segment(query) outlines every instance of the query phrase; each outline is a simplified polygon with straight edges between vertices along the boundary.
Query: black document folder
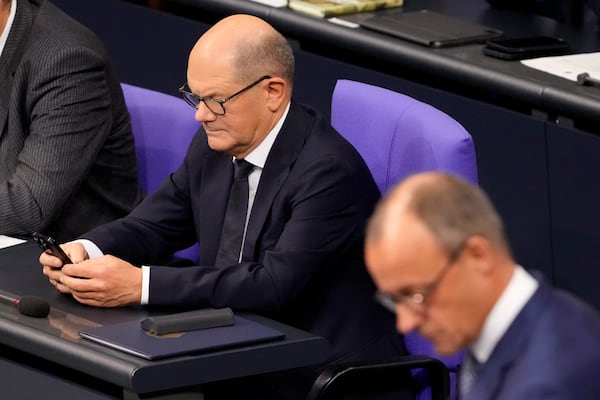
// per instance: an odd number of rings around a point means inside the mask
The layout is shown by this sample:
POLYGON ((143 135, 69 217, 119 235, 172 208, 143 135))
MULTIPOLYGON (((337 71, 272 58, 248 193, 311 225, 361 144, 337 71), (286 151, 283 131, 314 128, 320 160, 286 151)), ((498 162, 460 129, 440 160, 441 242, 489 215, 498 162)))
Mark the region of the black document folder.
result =
POLYGON ((282 332, 254 321, 234 315, 234 325, 161 335, 154 335, 143 329, 139 321, 134 321, 83 329, 79 332, 81 337, 146 359, 153 360, 184 354, 206 351, 279 339, 285 337, 282 332))
POLYGON ((502 35, 501 31, 471 22, 427 10, 389 14, 384 13, 359 21, 361 27, 431 47, 443 47, 482 42, 502 35))

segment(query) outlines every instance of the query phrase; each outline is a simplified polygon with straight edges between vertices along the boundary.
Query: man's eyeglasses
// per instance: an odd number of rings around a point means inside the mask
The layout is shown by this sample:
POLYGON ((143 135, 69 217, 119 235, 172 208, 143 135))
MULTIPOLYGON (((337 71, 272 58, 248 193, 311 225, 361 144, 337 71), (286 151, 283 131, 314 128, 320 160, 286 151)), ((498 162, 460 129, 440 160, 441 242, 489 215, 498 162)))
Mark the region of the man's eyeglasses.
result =
POLYGON ((395 298, 381 292, 377 291, 375 295, 375 300, 387 309, 396 314, 397 307, 400 305, 404 305, 412 311, 418 314, 425 314, 427 305, 427 299, 439 285, 449 270, 456 262, 459 258, 464 246, 464 241, 456 250, 451 253, 445 265, 431 283, 427 284, 421 291, 415 293, 402 295, 395 298))
POLYGON ((202 97, 192 93, 187 83, 186 83, 179 88, 179 91, 187 104, 196 109, 197 109, 202 101, 210 111, 216 115, 225 115, 226 111, 224 105, 227 102, 255 86, 263 80, 272 78, 268 75, 265 75, 247 86, 238 91, 230 96, 223 99, 219 99, 210 97, 202 97))

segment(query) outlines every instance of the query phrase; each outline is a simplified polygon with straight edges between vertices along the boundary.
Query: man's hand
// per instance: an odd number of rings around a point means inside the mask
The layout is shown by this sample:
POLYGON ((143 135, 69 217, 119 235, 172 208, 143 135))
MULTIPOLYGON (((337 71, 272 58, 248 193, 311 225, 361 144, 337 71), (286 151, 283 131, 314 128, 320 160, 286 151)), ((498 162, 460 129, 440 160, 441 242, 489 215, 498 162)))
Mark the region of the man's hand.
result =
MULTIPOLYGON (((45 252, 42 252, 39 258, 39 262, 43 267, 43 274, 48 277, 50 283, 56 287, 60 291, 64 293, 69 293, 69 288, 59 285, 60 280, 63 273, 61 269, 64 266, 62 261, 58 258, 45 252)), ((74 263, 79 263, 89 258, 89 257, 82 244, 78 243, 68 243, 59 245, 74 263)))
POLYGON ((142 270, 125 261, 110 255, 100 257, 74 264, 67 264, 61 269, 62 274, 57 281, 57 289, 64 293, 71 293, 76 300, 84 304, 100 307, 115 307, 141 303, 142 275, 142 270))
POLYGON ((50 283, 56 287, 61 293, 70 294, 78 301, 88 305, 100 307, 114 307, 141 303, 142 270, 116 257, 107 255, 90 260, 88 255, 81 243, 73 242, 61 245, 62 248, 74 264, 63 265, 60 259, 44 252, 40 256, 39 261, 43 266, 43 274, 49 278, 50 283))

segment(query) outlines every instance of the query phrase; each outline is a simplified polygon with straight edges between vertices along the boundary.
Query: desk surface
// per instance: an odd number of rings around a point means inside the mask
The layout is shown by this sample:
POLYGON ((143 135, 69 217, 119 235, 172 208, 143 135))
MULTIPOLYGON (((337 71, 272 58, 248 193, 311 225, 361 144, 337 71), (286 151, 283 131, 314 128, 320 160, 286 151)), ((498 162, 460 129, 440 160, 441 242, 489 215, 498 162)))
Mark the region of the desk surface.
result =
MULTIPOLYGON (((398 74, 417 81, 426 82, 433 79, 445 85, 446 89, 459 93, 467 89, 482 91, 517 101, 539 111, 588 122, 600 122, 600 87, 578 87, 574 82, 526 67, 517 61, 504 61, 482 55, 482 44, 466 45, 440 49, 432 49, 385 35, 358 28, 350 28, 292 11, 286 8, 273 8, 246 0, 169 0, 165 2, 199 11, 194 17, 203 19, 218 18, 234 13, 248 13, 264 18, 285 35, 299 40, 303 46, 316 45, 336 58, 349 57, 353 62, 364 63, 370 67, 388 72, 393 70, 398 74)), ((429 9, 502 30, 508 36, 552 35, 562 37, 570 43, 572 52, 587 52, 600 50, 600 36, 555 21, 549 18, 490 8, 486 0, 407 0, 402 8, 377 12, 391 14, 422 9, 429 9)), ((342 17, 346 19, 364 18, 370 14, 366 13, 342 17)))
POLYGON ((38 356, 140 394, 186 387, 209 382, 317 364, 323 361, 328 353, 328 345, 325 339, 277 322, 254 315, 244 315, 249 318, 275 328, 285 333, 283 340, 204 353, 168 358, 163 360, 149 361, 78 338, 78 331, 82 328, 143 318, 160 312, 139 307, 115 309, 104 309, 88 307, 78 303, 68 296, 58 293, 41 273, 41 267, 38 262, 39 250, 31 241, 24 244, 0 250, 0 280, 2 289, 20 296, 32 295, 47 299, 53 307, 48 318, 39 319, 23 316, 12 305, 0 304, 0 344, 38 356))

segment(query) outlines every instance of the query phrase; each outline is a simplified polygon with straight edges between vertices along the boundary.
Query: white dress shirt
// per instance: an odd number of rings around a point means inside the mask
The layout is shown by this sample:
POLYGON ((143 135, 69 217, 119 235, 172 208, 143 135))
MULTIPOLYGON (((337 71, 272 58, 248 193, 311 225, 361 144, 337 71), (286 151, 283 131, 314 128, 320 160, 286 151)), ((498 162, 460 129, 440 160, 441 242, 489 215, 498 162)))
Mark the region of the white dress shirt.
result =
POLYGON ((17 5, 17 0, 12 0, 10 7, 9 16, 6 24, 3 30, 0 34, 0 56, 1 56, 7 41, 9 33, 15 18, 17 5))
POLYGON ((479 363, 485 364, 496 346, 506 331, 537 289, 539 285, 538 281, 521 266, 517 265, 509 283, 500 297, 494 306, 486 319, 481 332, 478 338, 470 348, 471 353, 479 363))

